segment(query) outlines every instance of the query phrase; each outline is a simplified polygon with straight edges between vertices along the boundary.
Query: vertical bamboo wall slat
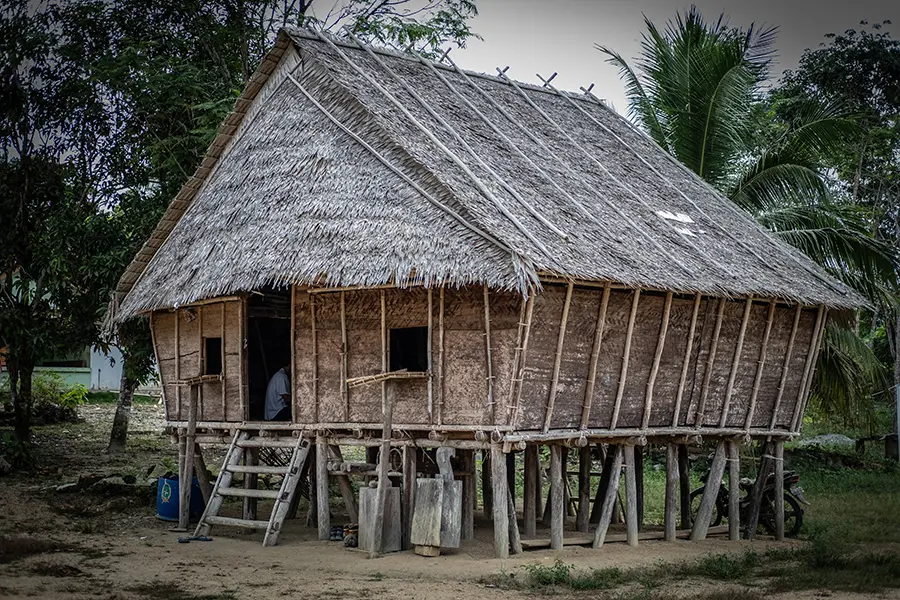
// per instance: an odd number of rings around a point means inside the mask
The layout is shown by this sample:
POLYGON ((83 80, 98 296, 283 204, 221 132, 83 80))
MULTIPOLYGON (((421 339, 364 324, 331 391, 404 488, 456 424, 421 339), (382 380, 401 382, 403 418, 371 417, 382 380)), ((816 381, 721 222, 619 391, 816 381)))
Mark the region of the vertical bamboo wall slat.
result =
POLYGON ((798 304, 796 307, 794 319, 786 351, 784 357, 782 372, 769 426, 769 429, 774 429, 777 422, 779 410, 780 409, 786 384, 788 380, 789 368, 791 360, 793 356, 793 351, 799 326, 802 310, 802 306, 798 304))

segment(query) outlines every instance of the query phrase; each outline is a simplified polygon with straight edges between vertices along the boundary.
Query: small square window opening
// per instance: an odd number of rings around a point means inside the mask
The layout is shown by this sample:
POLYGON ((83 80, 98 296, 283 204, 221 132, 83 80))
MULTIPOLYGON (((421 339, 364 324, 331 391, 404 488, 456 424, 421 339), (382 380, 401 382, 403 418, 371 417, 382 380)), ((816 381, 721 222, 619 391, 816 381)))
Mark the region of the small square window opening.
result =
POLYGON ((390 329, 390 371, 406 370, 410 372, 424 372, 428 370, 428 358, 427 353, 428 327, 412 327, 390 329))
POLYGON ((222 338, 218 337, 208 337, 204 339, 204 350, 205 354, 204 375, 221 375, 222 371, 222 338))

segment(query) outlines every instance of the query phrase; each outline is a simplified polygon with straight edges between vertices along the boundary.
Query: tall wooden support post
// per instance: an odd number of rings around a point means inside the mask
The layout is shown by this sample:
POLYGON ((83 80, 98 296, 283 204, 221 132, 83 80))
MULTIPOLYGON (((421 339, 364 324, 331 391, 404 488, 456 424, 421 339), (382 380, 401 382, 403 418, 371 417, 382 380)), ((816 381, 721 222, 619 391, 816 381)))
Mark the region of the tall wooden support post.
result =
POLYGON ((576 519, 576 527, 579 532, 587 532, 589 528, 590 502, 590 487, 592 463, 592 454, 590 444, 579 449, 579 468, 578 491, 578 503, 576 519))
POLYGON ((690 529, 692 526, 692 521, 690 505, 690 462, 688 449, 687 445, 681 444, 678 447, 679 498, 681 529, 690 529))
POLYGON ((179 454, 184 457, 181 462, 182 470, 180 474, 179 497, 179 514, 178 529, 186 531, 189 524, 191 495, 194 467, 194 452, 197 415, 197 407, 199 400, 199 384, 191 385, 188 413, 188 420, 186 432, 181 438, 179 445, 179 454))
MULTIPOLYGON (((382 551, 383 543, 384 514, 387 502, 388 488, 392 485, 388 477, 390 458, 390 450, 392 435, 392 418, 394 398, 394 383, 391 379, 383 382, 383 420, 382 435, 378 467, 378 479, 376 493, 376 501, 371 532, 372 548, 370 552, 370 557, 375 557, 382 551)), ((384 306, 382 306, 382 316, 384 316, 384 306)), ((385 299, 382 295, 382 305, 385 299)))
POLYGON ((563 446, 555 444, 550 446, 550 500, 551 520, 550 524, 551 532, 551 549, 557 550, 563 548, 564 524, 566 514, 564 503, 564 460, 563 456, 564 452, 563 446))
POLYGON ((482 450, 482 469, 481 473, 482 489, 482 500, 483 518, 490 521, 493 517, 493 497, 492 474, 492 467, 491 463, 492 453, 486 450, 482 450))
POLYGON ((732 542, 740 539, 740 476, 739 453, 739 441, 734 439, 727 442, 728 454, 728 469, 729 503, 728 517, 729 531, 729 538, 732 542))
MULTIPOLYGON (((311 467, 308 472, 309 482, 309 499, 306 522, 306 526, 310 528, 317 528, 318 515, 317 494, 317 478, 316 473, 317 469, 311 467)), ((307 462, 313 465, 317 464, 317 452, 314 444, 311 444, 307 455, 307 462)))
POLYGON ((523 550, 520 533, 518 526, 517 515, 514 500, 510 489, 508 491, 507 497, 508 501, 508 520, 509 536, 510 552, 513 554, 521 554, 523 550))
MULTIPOLYGON (((415 503, 416 477, 417 465, 417 449, 413 446, 405 446, 402 451, 403 467, 402 494, 402 519, 403 527, 401 539, 401 546, 403 550, 409 550, 412 546, 410 539, 413 509, 415 503)), ((463 515, 465 515, 467 498, 465 492, 465 479, 463 485, 463 515)))
POLYGON ((490 454, 491 482, 494 502, 492 507, 493 511, 493 523, 495 555, 499 558, 509 558, 509 532, 508 507, 503 501, 507 496, 506 460, 500 444, 492 444, 490 454))
POLYGON ((772 442, 764 442, 762 445, 762 455, 760 459, 760 464, 756 479, 750 492, 750 502, 747 513, 747 521, 744 535, 745 539, 755 539, 757 526, 759 521, 759 516, 765 484, 765 482, 772 467, 772 461, 771 457, 772 447, 772 442))
POLYGON ((784 441, 776 441, 774 444, 774 471, 775 469, 774 482, 775 514, 775 537, 777 541, 783 541, 785 534, 784 493, 784 470, 783 457, 784 441))
POLYGON ((724 472, 726 461, 725 441, 720 441, 717 446, 707 479, 705 488, 690 537, 691 541, 700 541, 706 538, 724 472))
POLYGON ((635 454, 635 446, 629 444, 624 446, 625 480, 626 493, 625 504, 626 534, 628 545, 635 547, 638 545, 638 515, 637 492, 637 477, 635 465, 636 461, 635 454))
POLYGON ((536 536, 536 498, 538 458, 538 449, 537 445, 527 445, 524 454, 524 480, 523 503, 523 523, 524 535, 531 537, 536 536))
POLYGON ((634 446, 635 456, 635 463, 634 467, 636 483, 636 503, 637 525, 638 532, 643 532, 644 528, 644 447, 640 445, 634 446))
POLYGON ((609 445, 609 451, 606 451, 602 445, 597 445, 602 461, 600 481, 599 481, 594 503, 590 512, 589 523, 594 524, 599 522, 604 497, 609 481, 609 474, 612 467, 614 455, 614 447, 609 445))
MULTIPOLYGON (((247 520, 256 520, 257 516, 257 498, 245 497, 243 500, 243 518, 247 520)), ((254 466, 258 465, 259 448, 246 448, 244 454, 244 466, 254 466)), ((258 474, 254 473, 244 473, 244 489, 258 489, 258 474)))
MULTIPOLYGON (((366 463, 371 464, 377 464, 378 460, 378 452, 379 448, 376 446, 366 446, 365 451, 366 463)), ((366 476, 364 480, 366 486, 374 478, 370 476, 366 476)))
POLYGON ((327 466, 328 464, 328 448, 323 432, 319 432, 316 439, 316 487, 318 539, 325 541, 329 540, 331 527, 330 518, 329 475, 327 466))
POLYGON ((540 520, 543 516, 543 499, 544 475, 540 459, 540 447, 539 445, 535 447, 535 459, 534 463, 535 475, 535 511, 536 519, 540 520))
POLYGON ((677 522, 677 506, 678 496, 679 474, 678 447, 674 444, 669 443, 666 447, 667 451, 666 456, 666 477, 665 500, 664 529, 664 540, 673 542, 676 538, 677 522))
MULTIPOLYGON (((349 475, 342 473, 334 475, 337 480, 350 523, 358 523, 358 504, 352 486, 349 475)), ((339 445, 330 445, 329 448, 331 457, 338 462, 343 462, 343 456, 339 445)))
POLYGON ((510 452, 506 454, 507 474, 507 486, 514 503, 516 498, 516 466, 515 453, 510 452))
POLYGON ((604 475, 607 480, 600 511, 598 525, 594 535, 593 548, 599 548, 603 545, 612 517, 618 495, 619 483, 623 457, 622 446, 609 446, 607 457, 609 461, 604 467, 604 475))
POLYGON ((208 504, 211 497, 211 493, 212 487, 209 480, 208 473, 201 446, 199 443, 195 443, 194 469, 203 498, 204 505, 208 504))
POLYGON ((474 516, 476 491, 475 480, 475 450, 461 450, 457 452, 462 456, 464 474, 462 478, 463 488, 461 527, 461 540, 470 540, 474 539, 474 516))

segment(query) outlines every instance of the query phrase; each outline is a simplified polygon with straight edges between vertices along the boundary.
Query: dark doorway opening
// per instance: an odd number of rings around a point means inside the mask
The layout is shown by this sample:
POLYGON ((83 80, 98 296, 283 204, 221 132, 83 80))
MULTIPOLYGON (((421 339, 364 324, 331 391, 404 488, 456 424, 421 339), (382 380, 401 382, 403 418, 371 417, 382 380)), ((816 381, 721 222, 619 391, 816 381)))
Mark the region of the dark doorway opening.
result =
POLYGON ((424 372, 428 370, 428 358, 427 353, 428 327, 411 327, 409 328, 395 328, 390 330, 390 371, 406 370, 412 372, 424 372))
POLYGON ((222 337, 208 337, 204 339, 204 375, 221 375, 222 371, 222 337))
POLYGON ((248 420, 264 421, 265 398, 266 390, 269 381, 278 370, 284 367, 289 377, 291 373, 291 348, 290 323, 291 311, 289 290, 266 289, 251 295, 248 301, 247 332, 249 410, 248 420))

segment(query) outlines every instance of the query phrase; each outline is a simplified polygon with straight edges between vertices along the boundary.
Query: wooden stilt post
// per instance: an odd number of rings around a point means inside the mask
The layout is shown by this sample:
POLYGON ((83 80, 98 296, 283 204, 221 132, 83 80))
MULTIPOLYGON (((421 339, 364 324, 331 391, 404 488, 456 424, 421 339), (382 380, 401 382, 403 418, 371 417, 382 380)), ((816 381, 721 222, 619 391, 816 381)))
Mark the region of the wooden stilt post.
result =
POLYGON ((209 480, 208 473, 202 450, 200 443, 195 443, 195 464, 194 469, 203 498, 204 504, 208 504, 211 496, 212 487, 209 480))
MULTIPOLYGON (((257 498, 245 497, 243 500, 243 518, 247 520, 256 520, 257 516, 257 498)), ((258 465, 259 448, 246 448, 244 452, 244 466, 254 466, 258 465)), ((252 473, 245 473, 243 476, 244 480, 243 485, 244 489, 258 489, 258 474, 252 473)))
MULTIPOLYGON (((383 531, 385 507, 387 502, 388 488, 392 486, 388 477, 390 458, 390 448, 392 436, 392 417, 394 398, 394 381, 388 380, 383 383, 383 422, 378 469, 378 480, 376 492, 376 501, 371 532, 372 547, 370 551, 370 557, 375 557, 383 550, 383 531)), ((384 296, 382 292, 382 324, 384 325, 384 296)))
POLYGON ((636 501, 637 527, 639 533, 644 530, 644 463, 643 459, 644 455, 644 447, 640 445, 634 446, 635 462, 634 468, 636 484, 636 501))
MULTIPOLYGON (((403 462, 402 501, 402 518, 403 526, 401 544, 402 550, 409 550, 412 546, 410 539, 413 508, 415 504, 416 476, 417 464, 417 449, 413 446, 405 446, 402 450, 403 462)), ((463 486, 463 515, 465 515, 467 499, 465 480, 463 486)), ((463 527, 463 537, 466 531, 463 527)))
POLYGON ((740 476, 739 453, 739 440, 733 439, 727 443, 728 447, 728 474, 729 496, 729 512, 728 516, 729 532, 729 540, 736 541, 740 539, 740 476))
POLYGON ((535 445, 535 459, 534 463, 535 475, 535 487, 534 491, 535 495, 535 516, 538 520, 542 519, 543 513, 543 488, 544 486, 543 471, 540 461, 540 445, 535 445))
POLYGON ((563 448, 562 463, 562 476, 564 499, 564 515, 567 517, 576 517, 576 512, 572 506, 572 495, 568 475, 569 453, 569 448, 564 446, 563 448))
POLYGON ((482 484, 482 502, 483 516, 485 520, 489 520, 493 518, 493 496, 492 473, 492 464, 491 466, 492 453, 486 450, 482 451, 482 470, 481 474, 482 484))
POLYGON ((664 521, 665 533, 664 538, 667 542, 676 540, 677 518, 677 500, 679 479, 678 448, 675 444, 670 443, 666 445, 667 452, 666 457, 666 478, 665 501, 665 512, 664 521))
POLYGON ((601 452, 603 461, 602 466, 601 475, 596 494, 595 501, 590 514, 589 523, 595 523, 599 522, 603 501, 610 479, 610 473, 612 469, 614 456, 614 447, 610 446, 608 451, 604 453, 603 447, 598 445, 601 452))
POLYGON ((690 529, 692 526, 692 521, 690 503, 690 461, 689 457, 688 446, 681 443, 678 447, 679 498, 681 529, 690 529))
POLYGON ((578 506, 576 518, 576 527, 579 532, 587 532, 589 529, 590 501, 590 485, 591 479, 590 475, 592 467, 591 446, 587 445, 579 449, 579 470, 578 493, 578 506))
POLYGON ((330 510, 328 462, 328 450, 325 437, 321 431, 317 433, 316 444, 316 460, 317 514, 318 539, 326 541, 330 539, 330 510))
POLYGON ((697 515, 691 531, 690 541, 698 541, 706 539, 712 516, 725 468, 726 460, 725 441, 720 441, 717 446, 707 479, 705 488, 697 515))
POLYGON ((608 471, 607 476, 609 482, 605 490, 598 526, 595 532, 593 543, 593 548, 600 548, 604 543, 607 531, 611 521, 618 494, 619 482, 622 466, 623 454, 621 446, 616 445, 609 448, 608 453, 608 458, 611 458, 608 470, 605 467, 604 471, 608 471))
MULTIPOLYGON (((310 528, 317 528, 318 516, 317 489, 317 477, 316 475, 317 469, 311 467, 308 472, 309 482, 309 500, 307 513, 306 526, 310 528)), ((311 465, 317 465, 317 453, 315 445, 311 444, 308 451, 307 458, 307 462, 311 465)))
POLYGON ((624 446, 625 480, 626 495, 625 502, 626 532, 628 545, 635 547, 638 545, 638 513, 637 494, 635 446, 629 444, 624 446))
POLYGON ((474 521, 475 499, 476 492, 475 485, 475 450, 464 450, 458 451, 462 456, 465 474, 463 477, 463 487, 461 537, 464 540, 470 540, 474 539, 474 521))
POLYGON ((755 539, 757 526, 759 521, 759 516, 765 484, 765 482, 772 467, 771 453, 772 442, 766 442, 762 444, 762 454, 759 464, 759 468, 756 479, 750 493, 750 502, 747 513, 747 522, 745 525, 745 530, 744 537, 751 540, 755 539))
POLYGON ((527 445, 524 454, 524 480, 523 503, 523 527, 525 536, 532 537, 536 535, 536 500, 537 477, 538 449, 537 445, 527 445))
POLYGON ((510 552, 513 554, 521 554, 523 551, 520 533, 518 526, 516 510, 513 497, 511 493, 507 493, 508 505, 508 520, 509 536, 510 552))
POLYGON ((494 554, 499 558, 509 558, 509 536, 508 505, 501 500, 507 497, 506 461, 500 444, 491 444, 491 454, 490 467, 492 474, 491 478, 493 497, 496 501, 493 505, 494 554))
MULTIPOLYGON (((377 464, 378 460, 378 454, 379 446, 367 446, 365 449, 365 459, 367 463, 372 464, 377 464)), ((364 481, 367 486, 373 478, 372 476, 366 476, 364 481)))
MULTIPOLYGON (((343 473, 338 474, 332 474, 338 481, 339 487, 350 523, 358 523, 358 506, 354 492, 348 475, 343 473)), ((343 457, 339 445, 329 445, 330 455, 337 461, 343 462, 343 457)))
POLYGON ((507 486, 514 503, 516 498, 516 479, 515 475, 516 471, 516 466, 515 455, 512 451, 506 454, 507 471, 507 486))
POLYGON ((550 498, 551 520, 550 526, 551 530, 551 549, 557 550, 563 548, 563 534, 565 514, 563 482, 564 473, 563 446, 555 444, 550 446, 551 453, 550 472, 550 498))
POLYGON ((783 457, 784 441, 775 441, 774 468, 775 472, 774 479, 775 515, 775 537, 777 541, 783 541, 785 536, 784 492, 784 470, 783 457))
POLYGON ((182 469, 179 482, 179 516, 178 529, 186 531, 189 524, 191 493, 194 469, 194 450, 197 413, 199 398, 199 384, 191 385, 188 410, 188 420, 186 432, 180 441, 179 446, 180 453, 183 457, 182 469))

